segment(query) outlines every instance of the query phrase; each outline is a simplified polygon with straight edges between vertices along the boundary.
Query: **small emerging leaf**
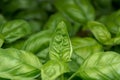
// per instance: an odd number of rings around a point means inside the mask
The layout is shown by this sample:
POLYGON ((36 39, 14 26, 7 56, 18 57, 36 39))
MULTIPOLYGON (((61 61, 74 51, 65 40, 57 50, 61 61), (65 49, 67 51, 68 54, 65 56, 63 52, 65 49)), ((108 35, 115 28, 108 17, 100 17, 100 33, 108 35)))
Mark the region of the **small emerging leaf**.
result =
POLYGON ((71 56, 72 52, 72 48, 71 41, 70 41, 68 33, 66 27, 66 25, 62 20, 57 26, 55 33, 54 32, 53 37, 50 43, 49 53, 50 55, 50 59, 53 60, 62 60, 68 62, 66 61, 70 61, 71 56))

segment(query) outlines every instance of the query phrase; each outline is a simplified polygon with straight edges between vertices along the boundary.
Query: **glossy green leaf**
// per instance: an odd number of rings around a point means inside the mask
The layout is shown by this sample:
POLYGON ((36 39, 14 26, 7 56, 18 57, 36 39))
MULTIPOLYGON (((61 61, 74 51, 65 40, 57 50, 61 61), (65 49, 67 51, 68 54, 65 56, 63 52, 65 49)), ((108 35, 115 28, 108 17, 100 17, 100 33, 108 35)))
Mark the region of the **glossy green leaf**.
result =
POLYGON ((118 80, 120 79, 119 75, 120 77, 120 69, 119 71, 120 63, 120 54, 119 54, 115 52, 110 51, 106 52, 99 52, 95 53, 92 55, 87 59, 85 61, 81 67, 80 66, 79 72, 79 76, 80 76, 85 80, 114 80, 114 79, 118 80))
POLYGON ((120 43, 120 37, 116 37, 111 39, 105 43, 103 44, 108 45, 113 45, 111 46, 115 45, 119 45, 120 43))
POLYGON ((96 52, 103 51, 102 45, 100 45, 97 41, 92 38, 89 37, 85 38, 81 38, 75 37, 77 38, 72 38, 71 40, 73 47, 73 51, 84 60, 91 55, 96 52))
POLYGON ((101 23, 100 23, 96 21, 90 21, 92 22, 88 22, 87 26, 93 34, 97 40, 103 44, 109 40, 111 39, 111 35, 109 31, 107 30, 106 26, 101 23))
POLYGON ((75 2, 79 7, 80 9, 83 13, 83 15, 86 19, 86 21, 90 21, 95 19, 95 13, 94 8, 90 2, 90 0, 75 0, 75 2))
POLYGON ((35 53, 36 53, 45 48, 49 46, 49 43, 51 39, 51 34, 53 33, 49 30, 44 30, 46 31, 39 32, 35 34, 28 38, 28 40, 26 40, 25 44, 24 44, 22 49, 28 51, 35 53))
POLYGON ((120 49, 120 18, 119 20, 120 13, 120 9, 119 11, 120 6, 119 4, 120 0, 22 0, 0 0, 0 47, 3 49, 0 49, 0 80, 120 80, 119 76, 120 71, 119 62, 120 57, 118 57, 120 54, 117 54, 120 52, 119 47, 120 49), (113 50, 115 52, 109 52, 113 50))
POLYGON ((56 0, 55 3, 56 8, 64 15, 68 18, 73 21, 82 23, 82 24, 87 22, 85 21, 94 20, 95 15, 94 10, 92 6, 89 1, 90 0, 61 0, 63 1, 56 0))
POLYGON ((120 20, 120 10, 117 11, 111 14, 106 16, 102 16, 100 22, 104 23, 109 31, 113 34, 115 35, 119 35, 120 33, 120 22, 119 24, 120 20))
POLYGON ((5 43, 10 43, 15 41, 26 36, 31 33, 31 29, 29 25, 26 21, 22 20, 12 20, 14 21, 10 21, 4 24, 0 27, 0 33, 4 36, 5 40, 5 43))
POLYGON ((57 77, 64 73, 69 71, 69 68, 68 67, 64 62, 56 60, 51 60, 49 61, 45 64, 42 66, 41 71, 42 76, 42 80, 56 80, 57 77))
MULTIPOLYGON (((116 31, 116 35, 114 34, 114 36, 108 31, 107 27, 103 24, 95 21, 88 22, 88 24, 87 25, 91 32, 92 32, 95 37, 99 42, 101 42, 102 44, 104 44, 104 45, 110 45, 110 46, 113 46, 113 45, 119 45, 120 44, 120 37, 119 37, 119 26, 116 26, 115 27, 112 25, 109 28, 111 27, 111 28, 113 31, 116 31)), ((114 25, 115 23, 113 23, 114 25)), ((111 23, 112 24, 112 22, 111 23)), ((115 33, 115 32, 114 33, 115 33)))
POLYGON ((71 43, 68 35, 65 23, 62 21, 57 25, 57 27, 54 34, 53 33, 53 38, 52 38, 50 43, 49 50, 50 60, 42 66, 41 70, 41 74, 42 80, 57 80, 55 79, 64 73, 68 72, 69 70, 69 68, 66 62, 67 62, 69 61, 71 57, 72 49, 71 43))
MULTIPOLYGON (((49 18, 49 19, 47 23, 45 25, 44 29, 50 29, 54 31, 56 28, 57 24, 61 21, 66 21, 66 20, 61 14, 57 13, 53 15, 49 18)), ((69 23, 69 22, 68 21, 68 23, 69 23)))
POLYGON ((67 62, 68 60, 69 62, 72 54, 72 48, 71 41, 70 41, 68 33, 66 28, 66 24, 62 21, 57 25, 57 27, 54 34, 53 33, 53 37, 50 43, 49 53, 50 55, 50 59, 53 60, 62 60, 67 62))
POLYGON ((20 50, 18 50, 13 48, 10 48, 6 49, 0 49, 0 63, 1 61, 0 66, 0 77, 5 78, 19 80, 29 80, 33 79, 38 76, 39 76, 40 72, 40 68, 42 65, 37 57, 31 53, 20 50))
POLYGON ((72 72, 76 72, 82 64, 84 61, 85 60, 94 53, 96 52, 103 51, 102 45, 100 45, 97 41, 92 38, 88 37, 84 38, 74 37, 76 38, 72 38, 71 40, 73 48, 73 53, 72 54, 71 61, 69 63, 69 67, 72 72))
POLYGON ((65 19, 60 13, 55 13, 57 14, 52 15, 47 22, 44 27, 44 29, 49 29, 53 31, 55 31, 56 27, 59 22, 64 21, 66 23, 69 35, 72 36, 70 35, 74 35, 74 31, 73 28, 75 27, 72 27, 70 22, 65 19))

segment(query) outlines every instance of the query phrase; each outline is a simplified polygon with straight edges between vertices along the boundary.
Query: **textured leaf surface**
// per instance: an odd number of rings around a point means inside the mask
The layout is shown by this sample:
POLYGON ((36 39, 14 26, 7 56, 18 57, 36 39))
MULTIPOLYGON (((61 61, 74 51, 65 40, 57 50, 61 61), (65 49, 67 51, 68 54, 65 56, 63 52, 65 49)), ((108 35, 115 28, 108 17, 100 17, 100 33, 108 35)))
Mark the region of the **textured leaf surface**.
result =
POLYGON ((49 46, 49 43, 51 39, 51 31, 47 30, 45 31, 43 31, 35 34, 28 38, 28 39, 23 46, 23 48, 21 49, 25 50, 35 53, 39 52, 41 50, 49 46))
POLYGON ((120 68, 119 70, 120 66, 120 54, 119 54, 115 52, 109 51, 107 52, 98 52, 94 54, 87 59, 85 61, 82 66, 81 66, 79 70, 79 74, 83 79, 88 80, 115 80, 113 79, 119 80, 120 78, 120 68))
POLYGON ((90 20, 94 20, 94 15, 95 17, 94 12, 94 10, 92 6, 88 0, 60 0, 62 1, 56 0, 55 3, 56 8, 64 15, 71 20, 74 21, 82 23, 86 23, 85 22, 90 20))
POLYGON ((31 29, 29 25, 26 21, 22 20, 15 20, 8 22, 4 24, 0 27, 0 33, 4 36, 5 40, 6 43, 10 43, 15 41, 26 36, 31 33, 31 29))
POLYGON ((55 33, 54 32, 53 37, 50 43, 50 48, 48 49, 50 49, 49 53, 50 55, 50 59, 53 60, 58 60, 59 59, 60 60, 69 61, 72 53, 72 48, 71 41, 70 41, 68 33, 66 27, 65 23, 62 21, 57 25, 57 27, 55 33))
POLYGON ((37 57, 31 53, 26 52, 24 51, 11 48, 7 48, 9 49, 0 49, 0 77, 11 79, 27 79, 25 80, 37 77, 40 73, 40 68, 42 65, 37 57))
POLYGON ((61 61, 56 61, 58 60, 54 61, 56 60, 51 60, 47 62, 47 63, 42 66, 41 71, 42 76, 42 80, 54 80, 59 76, 64 73, 69 71, 69 69, 67 65, 63 62, 61 61))
POLYGON ((89 37, 85 38, 81 38, 75 37, 77 38, 72 38, 71 40, 73 47, 74 52, 78 55, 85 60, 85 59, 95 52, 98 52, 103 50, 102 46, 95 40, 94 39, 89 37))
POLYGON ((98 41, 104 44, 106 42, 111 39, 111 34, 110 33, 105 26, 101 23, 95 21, 91 21, 90 23, 89 21, 87 25, 90 30, 98 41))

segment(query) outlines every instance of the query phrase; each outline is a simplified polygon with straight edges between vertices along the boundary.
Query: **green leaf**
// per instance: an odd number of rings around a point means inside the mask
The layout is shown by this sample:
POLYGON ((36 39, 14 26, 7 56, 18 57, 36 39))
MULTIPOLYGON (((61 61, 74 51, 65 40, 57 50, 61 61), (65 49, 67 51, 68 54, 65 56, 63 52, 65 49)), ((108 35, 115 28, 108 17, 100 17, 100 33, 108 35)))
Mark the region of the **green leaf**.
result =
POLYGON ((23 0, 25 1, 17 0, 13 0, 9 1, 9 0, 5 3, 9 3, 10 4, 5 4, 4 7, 4 12, 8 13, 6 12, 8 12, 12 13, 16 11, 16 10, 23 9, 33 9, 37 7, 38 5, 37 1, 29 0, 23 0))
POLYGON ((45 11, 40 9, 33 9, 35 10, 30 10, 22 11, 15 15, 15 18, 18 19, 32 20, 35 20, 40 21, 38 20, 42 21, 45 21, 47 19, 47 15, 45 11))
POLYGON ((69 68, 71 72, 75 72, 79 69, 80 65, 84 62, 84 59, 80 56, 78 55, 74 52, 73 52, 71 57, 71 61, 68 62, 69 68))
POLYGON ((76 38, 72 38, 71 41, 73 46, 73 50, 75 53, 76 54, 82 58, 84 60, 91 55, 96 52, 103 51, 102 45, 100 45, 97 41, 92 38, 88 37, 84 38, 74 37, 76 38))
POLYGON ((97 41, 92 38, 88 37, 84 38, 74 37, 75 38, 71 38, 72 45, 73 49, 72 58, 71 56, 71 61, 69 63, 69 67, 72 72, 76 72, 85 60, 94 53, 96 52, 103 51, 102 45, 100 45, 97 41))
POLYGON ((58 77, 64 73, 69 71, 69 67, 68 66, 65 62, 68 62, 69 61, 71 57, 72 49, 71 43, 68 35, 65 23, 62 21, 57 25, 57 27, 55 33, 54 32, 53 37, 50 43, 49 50, 50 60, 42 66, 41 70, 41 74, 42 80, 54 80, 58 77))
POLYGON ((72 26, 71 27, 71 23, 63 17, 60 13, 55 13, 57 14, 53 14, 49 19, 46 24, 45 23, 44 29, 50 29, 51 31, 55 31, 56 28, 59 22, 64 21, 67 26, 68 32, 70 36, 75 34, 72 26))
POLYGON ((79 7, 81 11, 82 11, 84 16, 86 19, 86 21, 89 21, 90 19, 90 21, 95 19, 95 13, 94 8, 90 2, 90 0, 75 0, 75 2, 79 7))
POLYGON ((114 9, 113 4, 113 0, 93 0, 91 1, 95 8, 96 9, 96 13, 97 17, 101 17, 101 15, 107 15, 113 12, 113 7, 114 9))
POLYGON ((41 31, 42 25, 43 27, 43 22, 40 21, 30 20, 29 23, 31 27, 32 31, 32 35, 33 34, 37 32, 41 31))
POLYGON ((68 67, 64 62, 56 60, 49 60, 47 63, 42 66, 41 71, 42 77, 41 75, 42 79, 43 80, 54 80, 59 76, 64 73, 69 71, 69 68, 68 67))
POLYGON ((31 33, 31 29, 29 25, 26 21, 22 20, 12 20, 14 21, 10 21, 4 24, 0 27, 0 33, 4 36, 5 40, 5 43, 10 43, 15 41, 26 36, 31 33))
POLYGON ((90 4, 89 0, 61 0, 63 1, 56 0, 54 5, 55 5, 58 10, 65 16, 72 21, 84 24, 85 23, 87 22, 85 21, 94 20, 95 15, 94 10, 91 4, 90 4))
POLYGON ((46 49, 41 50, 37 53, 36 54, 39 58, 42 63, 46 63, 49 59, 49 48, 44 48, 46 49))
POLYGON ((119 80, 120 78, 120 74, 119 70, 120 66, 120 54, 119 54, 115 52, 110 51, 106 52, 99 52, 95 53, 85 60, 85 61, 82 65, 79 70, 78 75, 84 79, 85 80, 115 80, 113 79, 119 80))
POLYGON ((70 59, 72 54, 72 47, 71 42, 69 38, 69 36, 67 32, 66 25, 62 20, 57 26, 57 27, 54 34, 53 33, 53 37, 50 43, 49 53, 51 61, 52 60, 62 60, 66 62, 71 60, 70 59))
POLYGON ((111 45, 114 46, 115 45, 119 45, 120 43, 120 37, 119 36, 114 38, 113 38, 103 44, 107 45, 111 45))
POLYGON ((113 34, 117 36, 120 35, 120 22, 119 24, 120 20, 120 10, 116 11, 111 14, 106 16, 102 16, 100 20, 99 21, 105 24, 108 30, 113 34))
MULTIPOLYGON (((93 34, 97 40, 101 43, 105 45, 107 45, 111 46, 120 44, 120 39, 119 32, 119 26, 116 27, 116 30, 115 29, 115 27, 113 31, 115 31, 118 30, 118 32, 116 32, 116 35, 111 35, 111 34, 108 30, 105 25, 96 21, 90 21, 92 22, 88 22, 87 26, 93 34), (111 38, 111 36, 112 36, 112 37, 111 38)), ((113 28, 115 26, 111 25, 112 27, 110 28, 113 28)))
POLYGON ((40 31, 43 25, 43 23, 45 23, 47 19, 48 15, 46 14, 45 10, 37 9, 36 8, 33 10, 28 10, 30 9, 24 10, 23 10, 19 12, 14 16, 12 17, 15 19, 22 19, 27 20, 30 24, 31 29, 32 27, 32 32, 36 32, 40 31))
POLYGON ((91 21, 89 22, 88 22, 87 26, 93 34, 97 40, 103 44, 109 40, 111 39, 111 34, 110 33, 105 26, 104 24, 103 26, 103 24, 96 21, 91 21))
POLYGON ((49 43, 51 39, 51 34, 53 33, 49 30, 44 30, 46 31, 42 31, 35 34, 29 37, 28 40, 26 40, 25 44, 24 44, 22 49, 28 51, 35 53, 36 53, 43 50, 45 48, 49 46, 49 43))
POLYGON ((14 41, 16 42, 11 43, 7 44, 9 43, 3 45, 2 48, 12 48, 21 49, 22 48, 24 44, 26 39, 22 39, 24 38, 14 41))
POLYGON ((0 63, 1 61, 0 66, 0 77, 4 78, 22 80, 22 79, 25 80, 30 80, 40 75, 40 69, 42 65, 37 57, 31 53, 20 50, 18 50, 13 48, 9 48, 7 49, 0 49, 0 63))

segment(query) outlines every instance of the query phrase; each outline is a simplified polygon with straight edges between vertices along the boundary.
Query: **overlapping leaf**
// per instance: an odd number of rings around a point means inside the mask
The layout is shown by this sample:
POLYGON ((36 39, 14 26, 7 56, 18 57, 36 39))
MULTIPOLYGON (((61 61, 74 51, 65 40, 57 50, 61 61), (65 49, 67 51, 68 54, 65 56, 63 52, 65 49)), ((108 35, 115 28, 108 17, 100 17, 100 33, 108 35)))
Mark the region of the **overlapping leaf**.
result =
POLYGON ((79 70, 79 74, 83 79, 88 80, 111 80, 115 79, 118 80, 120 79, 119 75, 120 76, 119 68, 120 66, 120 55, 118 53, 110 51, 106 52, 99 52, 95 53, 87 59, 85 61, 82 66, 81 66, 79 70))
POLYGON ((6 49, 0 49, 0 63, 1 61, 0 66, 0 77, 4 78, 13 79, 19 79, 17 80, 21 79, 22 80, 22 79, 27 80, 33 79, 39 75, 40 75, 40 68, 42 65, 37 57, 31 53, 20 50, 18 50, 13 48, 10 48, 6 49))
POLYGON ((15 41, 26 36, 31 33, 31 29, 30 26, 26 21, 22 20, 14 20, 6 23, 1 26, 0 27, 0 32, 3 36, 5 39, 5 43, 10 43, 15 41))

